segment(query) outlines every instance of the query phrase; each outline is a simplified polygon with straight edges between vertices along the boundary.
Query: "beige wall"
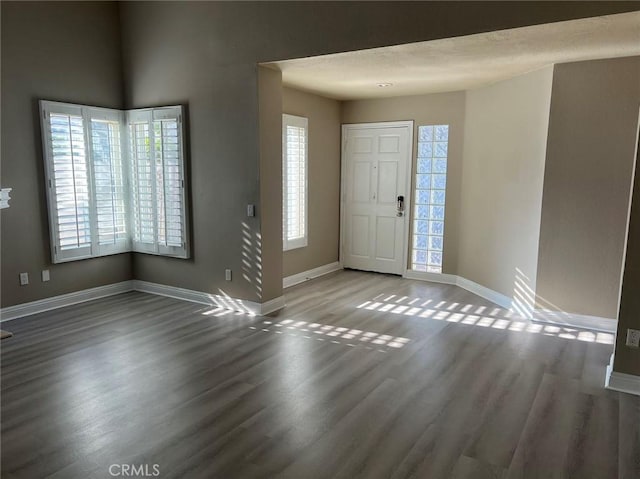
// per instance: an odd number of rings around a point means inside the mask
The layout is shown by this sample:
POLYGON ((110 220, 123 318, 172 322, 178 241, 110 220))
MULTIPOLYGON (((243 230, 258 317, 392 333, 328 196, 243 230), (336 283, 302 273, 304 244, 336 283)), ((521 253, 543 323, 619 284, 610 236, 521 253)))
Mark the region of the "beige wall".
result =
POLYGON ((253 283, 261 303, 281 296, 283 287, 282 280, 283 275, 282 184, 282 76, 280 71, 260 67, 258 73, 260 152, 259 168, 260 174, 260 201, 258 209, 261 228, 254 230, 250 238, 251 243, 248 249, 243 241, 243 264, 247 259, 252 266, 243 265, 243 279, 253 283))
POLYGON ((308 118, 309 137, 308 144, 308 243, 306 247, 284 252, 283 261, 283 273, 285 277, 338 261, 339 257, 340 213, 340 179, 341 165, 340 149, 341 139, 340 102, 294 89, 283 88, 283 113, 300 116, 308 118))
POLYGON ((619 316, 614 365, 614 371, 640 376, 640 349, 625 347, 627 328, 640 329, 640 201, 640 173, 638 169, 640 165, 640 145, 636 142, 636 163, 635 180, 633 190, 633 201, 629 224, 628 239, 619 316))
POLYGON ((528 305, 530 310, 532 301, 529 289, 535 290, 542 189, 553 68, 549 67, 486 87, 466 92, 466 107, 460 231, 460 240, 458 272, 461 276, 528 305))
MULTIPOLYGON (((445 230, 443 256, 443 273, 457 274, 458 268, 457 261, 458 255, 459 225, 463 146, 465 106, 465 92, 459 92, 371 100, 343 101, 342 123, 359 123, 391 121, 414 120, 413 171, 416 171, 417 128, 422 125, 446 124, 450 125, 445 218, 445 230)), ((415 175, 412 177, 412 199, 415 186, 415 175)))
MULTIPOLYGON (((259 203, 259 131, 256 63, 462 35, 505 28, 632 10, 632 5, 594 2, 554 4, 554 8, 542 8, 536 3, 483 3, 383 2, 121 2, 120 6, 127 108, 180 102, 188 105, 193 235, 193 258, 187 261, 136 254, 133 262, 136 277, 144 280, 211 292, 223 290, 232 297, 256 300, 255 287, 236 273, 242 271, 242 242, 246 203, 259 203), (224 267, 231 267, 235 273, 233 282, 224 282, 224 267)), ((275 251, 275 246, 265 243, 282 241, 271 235, 262 238, 264 251, 275 251)), ((277 260, 266 261, 263 255, 263 268, 279 268, 277 260)), ((276 194, 273 201, 281 201, 276 194)))
POLYGON ((623 253, 640 98, 640 57, 627 58, 556 65, 553 85, 540 236, 537 299, 541 307, 581 314, 613 318, 617 316, 623 253))
POLYGON ((19 3, 1 2, 2 131, 1 135, 2 187, 12 187, 10 207, 1 212, 1 257, 2 269, 1 286, 2 306, 5 307, 84 289, 131 279, 131 261, 129 253, 56 265, 51 264, 47 207, 44 184, 44 170, 37 100, 45 99, 117 108, 122 108, 123 98, 118 7, 112 3, 74 3, 64 4, 23 2, 19 3), (19 272, 29 272, 30 285, 19 286, 19 272), (41 282, 41 269, 50 269, 50 282, 41 282))

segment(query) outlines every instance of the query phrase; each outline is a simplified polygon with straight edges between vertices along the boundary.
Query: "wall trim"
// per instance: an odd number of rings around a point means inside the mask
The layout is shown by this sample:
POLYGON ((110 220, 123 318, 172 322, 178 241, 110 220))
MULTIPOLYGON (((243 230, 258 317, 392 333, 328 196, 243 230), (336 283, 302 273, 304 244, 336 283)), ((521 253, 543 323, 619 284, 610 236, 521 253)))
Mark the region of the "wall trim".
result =
MULTIPOLYGON (((56 296, 0 309, 0 322, 7 321, 92 300, 119 294, 130 291, 139 291, 256 315, 266 315, 286 307, 284 295, 261 303, 219 295, 139 280, 129 280, 56 296)), ((506 309, 512 309, 512 299, 506 296, 460 276, 412 271, 406 271, 403 277, 407 279, 455 285, 486 299, 506 309)), ((532 320, 562 326, 575 327, 616 334, 617 320, 562 312, 563 321, 558 321, 556 312, 550 318, 547 312, 535 309, 532 320), (602 328, 600 323, 604 320, 611 321, 611 328, 602 328)), ((314 269, 283 278, 283 287, 287 288, 338 270, 342 269, 341 262, 334 262, 314 269)), ((612 372, 608 377, 612 374, 614 379, 613 384, 625 384, 636 379, 625 378, 623 373, 612 372)))
POLYGON ((284 296, 280 296, 266 302, 260 304, 260 315, 264 316, 279 310, 286 306, 285 298, 284 296))
POLYGON ((35 301, 7 307, 0 310, 0 323, 23 317, 101 298, 132 291, 139 291, 232 310, 254 315, 266 315, 283 308, 285 304, 284 295, 262 303, 258 303, 246 300, 238 299, 223 295, 217 295, 176 287, 138 280, 130 280, 51 297, 35 301))
POLYGON ((457 278, 456 285, 496 304, 506 309, 512 309, 513 305, 513 300, 509 297, 465 278, 458 276, 457 278))
POLYGON ((432 273, 408 270, 403 274, 403 278, 431 282, 455 285, 460 287, 494 303, 509 310, 512 306, 512 299, 504 295, 465 278, 457 275, 442 273, 432 273))
POLYGON ((55 296, 48 298, 7 307, 0 310, 0 321, 3 322, 72 305, 81 303, 130 291, 133 289, 133 280, 129 280, 121 282, 97 287, 74 292, 55 296))
POLYGON ((403 278, 415 280, 432 282, 439 283, 456 285, 458 277, 455 275, 443 273, 442 274, 436 273, 423 272, 419 271, 408 270, 403 274, 403 278))
POLYGON ((441 274, 408 270, 404 273, 403 278, 437 283, 455 285, 492 302, 501 307, 517 312, 523 318, 542 323, 590 330, 615 334, 617 329, 617 323, 616 319, 592 316, 563 312, 551 312, 543 310, 526 311, 522 314, 522 307, 515 311, 512 298, 460 276, 445 273, 441 274), (610 322, 610 327, 602 326, 610 322))
POLYGON ((617 391, 640 396, 640 376, 617 372, 613 370, 614 354, 612 354, 611 358, 606 370, 605 383, 605 388, 617 391))
POLYGON ((561 311, 555 311, 544 309, 534 309, 532 320, 538 322, 551 324, 559 326, 563 326, 576 327, 596 331, 615 334, 617 331, 617 320, 613 318, 609 318, 586 315, 561 311), (608 321, 611 327, 605 327, 608 321))
POLYGON ((343 269, 342 264, 338 261, 324 265, 299 273, 283 278, 283 288, 287 288, 336 271, 343 269))
POLYGON ((247 300, 234 298, 227 295, 208 293, 177 287, 155 283, 139 280, 133 280, 133 289, 139 291, 207 305, 241 312, 254 315, 263 315, 268 314, 284 307, 285 303, 284 296, 278 297, 263 303, 259 303, 247 300))

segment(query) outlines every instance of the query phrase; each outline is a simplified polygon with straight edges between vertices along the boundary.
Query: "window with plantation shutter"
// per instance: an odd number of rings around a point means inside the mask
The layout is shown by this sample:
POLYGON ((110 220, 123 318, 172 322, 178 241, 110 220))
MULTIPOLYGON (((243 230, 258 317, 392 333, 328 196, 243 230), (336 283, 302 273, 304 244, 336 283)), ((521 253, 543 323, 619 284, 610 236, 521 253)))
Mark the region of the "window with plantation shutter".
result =
POLYGON ((126 251, 130 248, 127 227, 125 174, 122 150, 122 113, 107 110, 101 111, 93 109, 88 111, 90 116, 89 130, 90 138, 90 153, 93 182, 93 196, 95 208, 95 226, 98 253, 101 255, 126 251))
POLYGON ((154 181, 151 145, 150 114, 137 114, 134 122, 129 115, 129 137, 131 177, 133 240, 134 248, 138 251, 155 252, 155 218, 154 195, 154 181))
POLYGON ((283 246, 284 251, 307 246, 307 204, 308 188, 307 177, 308 155, 308 118, 284 114, 283 119, 283 246))
POLYGON ((62 261, 92 256, 91 246, 92 240, 90 216, 89 176, 85 132, 85 123, 81 107, 60 107, 55 111, 45 112, 46 129, 43 136, 46 155, 49 159, 47 166, 47 174, 51 225, 52 247, 54 255, 62 261))
POLYGON ((185 182, 182 137, 182 114, 181 107, 164 107, 164 108, 133 110, 126 113, 130 135, 134 228, 133 249, 137 251, 180 257, 187 257, 185 182))
POLYGON ((125 112, 116 110, 46 101, 41 101, 43 144, 47 185, 53 262, 56 263, 129 251, 134 251, 188 258, 182 122, 182 107, 166 107, 125 112))

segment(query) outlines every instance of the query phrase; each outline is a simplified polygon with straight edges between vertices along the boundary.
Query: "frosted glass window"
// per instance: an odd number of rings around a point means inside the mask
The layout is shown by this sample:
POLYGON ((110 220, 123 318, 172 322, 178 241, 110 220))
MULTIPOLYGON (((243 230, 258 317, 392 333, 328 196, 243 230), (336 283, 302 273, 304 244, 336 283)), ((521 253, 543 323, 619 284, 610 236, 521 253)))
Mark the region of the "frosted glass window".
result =
POLYGON ((449 125, 432 125, 418 127, 418 146, 417 169, 415 181, 416 186, 413 219, 412 266, 412 270, 435 273, 441 273, 444 241, 446 184, 448 145, 449 125))

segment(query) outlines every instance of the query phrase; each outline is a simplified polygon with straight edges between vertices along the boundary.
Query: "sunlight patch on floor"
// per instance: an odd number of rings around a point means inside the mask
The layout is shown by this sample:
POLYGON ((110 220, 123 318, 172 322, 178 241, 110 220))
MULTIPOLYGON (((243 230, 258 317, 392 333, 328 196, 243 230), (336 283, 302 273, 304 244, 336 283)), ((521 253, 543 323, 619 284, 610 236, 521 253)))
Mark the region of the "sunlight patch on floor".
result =
POLYGON ((439 301, 434 305, 432 300, 424 300, 420 298, 410 298, 406 296, 401 296, 381 294, 370 300, 360 304, 355 308, 378 312, 383 312, 401 315, 496 329, 517 332, 540 334, 566 339, 605 344, 614 344, 614 337, 612 333, 584 330, 567 326, 539 324, 520 318, 513 312, 500 309, 455 302, 439 301))

